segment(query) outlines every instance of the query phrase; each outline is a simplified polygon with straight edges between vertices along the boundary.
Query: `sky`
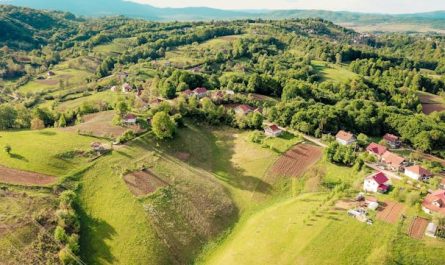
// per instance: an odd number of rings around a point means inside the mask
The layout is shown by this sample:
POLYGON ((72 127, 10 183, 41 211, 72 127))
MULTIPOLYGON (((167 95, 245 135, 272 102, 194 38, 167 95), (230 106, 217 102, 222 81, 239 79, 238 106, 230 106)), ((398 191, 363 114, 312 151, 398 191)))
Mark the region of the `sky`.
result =
POLYGON ((126 0, 135 2, 144 3, 159 7, 180 7, 203 6, 224 9, 313 9, 318 9, 340 11, 351 11, 377 13, 411 13, 432 11, 439 10, 445 10, 445 0, 126 0))

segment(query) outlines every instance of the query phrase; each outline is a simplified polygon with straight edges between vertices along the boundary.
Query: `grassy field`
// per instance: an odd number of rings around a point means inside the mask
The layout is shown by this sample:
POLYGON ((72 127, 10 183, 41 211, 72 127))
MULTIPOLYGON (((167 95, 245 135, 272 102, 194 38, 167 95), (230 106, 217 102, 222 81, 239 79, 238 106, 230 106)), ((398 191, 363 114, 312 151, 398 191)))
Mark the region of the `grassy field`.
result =
POLYGON ((111 43, 99 45, 94 47, 93 51, 97 53, 101 53, 107 55, 118 55, 122 53, 128 49, 129 45, 135 41, 135 38, 117 38, 119 39, 114 39, 111 43))
POLYGON ((74 133, 62 132, 55 129, 47 129, 39 131, 0 131, 0 163, 5 166, 19 169, 32 171, 57 176, 66 175, 80 166, 85 165, 86 159, 78 157, 72 158, 58 158, 63 154, 70 151, 80 150, 89 150, 89 145, 96 139, 89 137, 81 136, 74 133), (12 149, 10 156, 3 149, 5 145, 10 145, 12 149))
POLYGON ((207 54, 211 54, 216 55, 217 51, 222 51, 230 46, 233 41, 245 35, 234 35, 232 36, 226 36, 217 38, 198 44, 194 44, 182 46, 178 48, 166 52, 164 59, 157 61, 161 64, 169 63, 178 67, 187 67, 204 63, 203 57, 207 54))
POLYGON ((84 70, 81 70, 66 68, 62 66, 56 66, 53 70, 56 74, 56 75, 46 80, 33 80, 29 82, 24 86, 20 87, 18 91, 22 94, 25 94, 30 92, 34 93, 39 92, 44 92, 50 90, 54 90, 59 89, 59 81, 62 80, 65 84, 66 88, 76 86, 81 84, 85 84, 85 79, 92 74, 84 70))
POLYGON ((350 71, 344 66, 337 65, 335 64, 331 64, 326 62, 313 60, 312 64, 316 70, 320 72, 322 75, 322 79, 325 80, 337 81, 341 82, 345 82, 352 79, 357 76, 356 74, 350 71))
POLYGON ((319 206, 324 204, 326 193, 307 193, 294 198, 288 199, 266 208, 240 221, 230 236, 215 249, 202 257, 199 264, 354 264, 385 264, 390 261, 399 264, 436 264, 445 257, 445 244, 437 241, 432 245, 427 241, 417 241, 407 237, 403 232, 398 232, 397 226, 381 222, 377 222, 371 226, 360 222, 346 215, 346 211, 338 211, 329 207, 319 206))
POLYGON ((63 102, 56 106, 56 110, 61 111, 63 111, 75 109, 81 106, 82 104, 87 103, 91 103, 91 104, 96 106, 98 102, 106 102, 110 104, 114 103, 118 96, 118 94, 109 90, 106 91, 94 93, 91 95, 63 102))

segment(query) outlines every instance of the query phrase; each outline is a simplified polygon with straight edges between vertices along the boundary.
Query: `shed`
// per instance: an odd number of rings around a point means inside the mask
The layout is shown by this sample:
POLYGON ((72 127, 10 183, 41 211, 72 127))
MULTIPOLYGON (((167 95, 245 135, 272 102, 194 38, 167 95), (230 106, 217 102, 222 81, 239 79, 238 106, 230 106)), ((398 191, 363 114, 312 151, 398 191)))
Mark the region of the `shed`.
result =
POLYGON ((436 237, 437 225, 431 222, 430 222, 427 227, 425 233, 425 235, 431 237, 435 238, 436 237))

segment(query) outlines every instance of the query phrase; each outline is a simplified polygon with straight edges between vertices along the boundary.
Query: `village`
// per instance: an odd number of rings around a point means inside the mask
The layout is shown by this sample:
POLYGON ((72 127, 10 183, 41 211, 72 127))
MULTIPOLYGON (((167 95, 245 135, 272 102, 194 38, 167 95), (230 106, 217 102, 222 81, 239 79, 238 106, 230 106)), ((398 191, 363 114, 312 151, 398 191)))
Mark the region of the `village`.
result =
MULTIPOLYGON (((445 177, 444 172, 437 172, 433 173, 422 165, 422 159, 413 159, 412 155, 414 151, 397 136, 389 133, 385 134, 379 142, 371 142, 364 148, 357 146, 357 137, 352 133, 340 129, 335 136, 335 141, 342 146, 353 147, 357 154, 366 154, 366 159, 365 165, 373 172, 363 179, 362 190, 358 192, 354 199, 348 203, 346 209, 347 214, 364 223, 373 224, 375 218, 393 223, 404 217, 403 213, 406 208, 403 203, 397 202, 386 203, 397 187, 405 189, 407 185, 416 190, 421 190, 427 187, 427 194, 419 200, 424 215, 418 217, 413 220, 410 230, 415 230, 414 238, 420 238, 424 235, 435 238, 444 236, 445 227, 441 219, 445 214, 445 177), (411 150, 411 157, 402 154, 404 150, 411 150)), ((263 114, 263 108, 246 104, 223 104, 238 94, 232 90, 221 90, 211 91, 203 87, 198 87, 192 90, 188 89, 179 93, 179 97, 190 98, 194 97, 202 103, 205 98, 209 99, 216 105, 222 105, 233 110, 236 116, 243 117, 251 113, 263 114)), ((137 88, 125 82, 120 91, 125 94, 134 93, 137 100, 143 102, 142 109, 159 106, 163 101, 173 105, 177 99, 167 100, 158 97, 147 100, 142 97, 142 88, 137 88)), ((285 132, 290 130, 267 121, 263 121, 263 134, 267 137, 279 137, 285 132)), ((122 117, 124 124, 128 126, 136 126, 138 116, 130 113, 122 117)), ((329 144, 299 132, 307 141, 325 148, 329 144)), ((114 93, 119 91, 115 85, 111 89, 114 93)), ((444 160, 436 159, 442 162, 442 170, 444 167, 444 160)), ((151 122, 148 117, 147 122, 151 122)))

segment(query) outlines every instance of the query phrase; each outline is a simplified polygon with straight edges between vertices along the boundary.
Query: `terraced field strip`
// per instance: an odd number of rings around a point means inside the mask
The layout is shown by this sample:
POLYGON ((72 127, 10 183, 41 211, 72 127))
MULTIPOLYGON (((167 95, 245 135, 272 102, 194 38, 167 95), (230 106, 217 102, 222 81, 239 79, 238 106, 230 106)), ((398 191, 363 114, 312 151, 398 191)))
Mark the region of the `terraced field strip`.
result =
POLYGON ((56 177, 42 174, 33 172, 19 170, 6 167, 0 165, 0 181, 1 183, 21 185, 30 186, 47 186, 55 183, 57 179, 56 177))
POLYGON ((377 214, 377 219, 390 223, 395 224, 399 219, 405 207, 403 204, 395 202, 388 201, 383 203, 383 209, 379 209, 379 210, 377 214))
POLYGON ((268 173, 272 176, 301 177, 308 168, 316 163, 322 156, 322 149, 317 146, 309 144, 299 144, 294 147, 280 157, 274 164, 268 173))
POLYGON ((422 239, 429 222, 429 220, 420 217, 416 217, 412 222, 409 231, 409 235, 413 238, 418 239, 422 239))
POLYGON ((124 180, 131 192, 136 196, 142 196, 147 195, 154 192, 159 188, 169 184, 148 170, 141 171, 133 172, 124 176, 124 180))

